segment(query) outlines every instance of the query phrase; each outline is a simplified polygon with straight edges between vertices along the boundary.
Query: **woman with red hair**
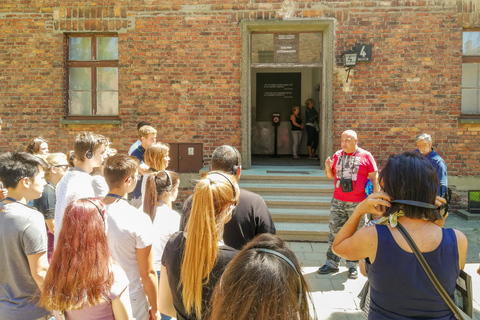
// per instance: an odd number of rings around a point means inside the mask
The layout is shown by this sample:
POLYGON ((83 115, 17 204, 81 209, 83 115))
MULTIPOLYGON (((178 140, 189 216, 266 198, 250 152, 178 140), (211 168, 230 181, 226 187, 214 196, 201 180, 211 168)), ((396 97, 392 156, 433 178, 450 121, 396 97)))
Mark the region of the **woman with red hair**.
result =
POLYGON ((122 268, 112 261, 108 247, 105 229, 105 206, 100 200, 84 198, 74 201, 66 208, 58 243, 53 255, 50 267, 45 278, 44 289, 41 299, 41 304, 51 311, 56 310, 63 311, 68 320, 82 319, 127 320, 132 318, 131 307, 128 292, 128 280, 122 268))

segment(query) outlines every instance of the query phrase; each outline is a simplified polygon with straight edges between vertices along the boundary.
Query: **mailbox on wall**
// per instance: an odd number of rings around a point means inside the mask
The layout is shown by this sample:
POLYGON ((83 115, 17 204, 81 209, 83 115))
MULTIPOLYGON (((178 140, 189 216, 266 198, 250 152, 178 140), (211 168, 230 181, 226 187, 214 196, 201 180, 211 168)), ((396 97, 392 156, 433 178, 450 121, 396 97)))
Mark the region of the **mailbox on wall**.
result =
POLYGON ((170 143, 170 148, 169 153, 170 161, 167 169, 170 170, 181 173, 192 172, 198 172, 203 166, 203 144, 199 143, 170 143))

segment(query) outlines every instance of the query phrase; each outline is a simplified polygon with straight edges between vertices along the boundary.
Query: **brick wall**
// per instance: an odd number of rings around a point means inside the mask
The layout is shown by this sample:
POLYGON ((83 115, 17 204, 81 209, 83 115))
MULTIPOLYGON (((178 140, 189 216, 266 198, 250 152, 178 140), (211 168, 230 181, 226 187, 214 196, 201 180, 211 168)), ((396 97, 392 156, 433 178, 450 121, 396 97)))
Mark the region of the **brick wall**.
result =
MULTIPOLYGON (((306 19, 327 17, 336 19, 335 55, 338 62, 334 77, 334 138, 348 127, 358 131, 361 146, 371 151, 381 165, 390 154, 414 147, 413 137, 424 130, 432 134, 435 148, 447 162, 450 176, 480 176, 480 158, 479 124, 457 124, 460 113, 462 29, 480 26, 477 6, 474 0, 322 1, 205 1, 200 4, 184 1, 112 1, 81 2, 45 0, 35 6, 28 2, 10 0, 0 6, 0 152, 22 149, 32 137, 41 135, 48 140, 52 151, 66 151, 71 148, 72 139, 80 130, 92 130, 106 135, 121 152, 136 140, 136 123, 142 120, 151 121, 159 130, 159 140, 167 142, 191 142, 204 144, 203 154, 208 158, 217 145, 228 144, 240 147, 241 138, 240 89, 241 40, 239 22, 243 20, 306 19), (60 118, 65 115, 64 100, 64 31, 114 31, 119 33, 119 92, 121 125, 60 125, 60 118), (340 66, 341 54, 357 42, 373 44, 373 62, 356 65, 347 84, 344 69, 340 66)), ((340 147, 336 139, 334 148, 340 147)))

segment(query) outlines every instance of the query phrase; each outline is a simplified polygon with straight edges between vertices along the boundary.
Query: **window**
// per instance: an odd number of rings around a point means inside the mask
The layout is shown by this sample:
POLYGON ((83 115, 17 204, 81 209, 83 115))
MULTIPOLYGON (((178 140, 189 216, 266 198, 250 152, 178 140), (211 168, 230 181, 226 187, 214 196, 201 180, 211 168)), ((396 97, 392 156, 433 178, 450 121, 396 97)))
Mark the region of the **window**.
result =
POLYGON ((463 34, 463 53, 462 76, 462 89, 461 112, 465 115, 480 115, 480 31, 465 31, 463 34))
POLYGON ((290 64, 316 66, 320 65, 322 61, 323 34, 320 32, 289 32, 267 33, 255 32, 251 34, 251 61, 253 67, 268 64, 290 64))
POLYGON ((98 117, 107 118, 118 118, 118 36, 115 34, 67 34, 67 79, 68 97, 67 102, 68 118, 77 119, 98 117))

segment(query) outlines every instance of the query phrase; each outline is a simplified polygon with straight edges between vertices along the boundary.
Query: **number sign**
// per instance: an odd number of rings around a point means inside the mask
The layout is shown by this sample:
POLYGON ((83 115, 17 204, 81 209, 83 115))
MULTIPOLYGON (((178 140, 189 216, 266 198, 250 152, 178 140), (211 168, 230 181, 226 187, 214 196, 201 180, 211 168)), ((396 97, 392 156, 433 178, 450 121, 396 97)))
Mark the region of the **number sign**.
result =
POLYGON ((355 44, 355 52, 357 52, 357 62, 370 62, 372 59, 372 45, 355 44))

